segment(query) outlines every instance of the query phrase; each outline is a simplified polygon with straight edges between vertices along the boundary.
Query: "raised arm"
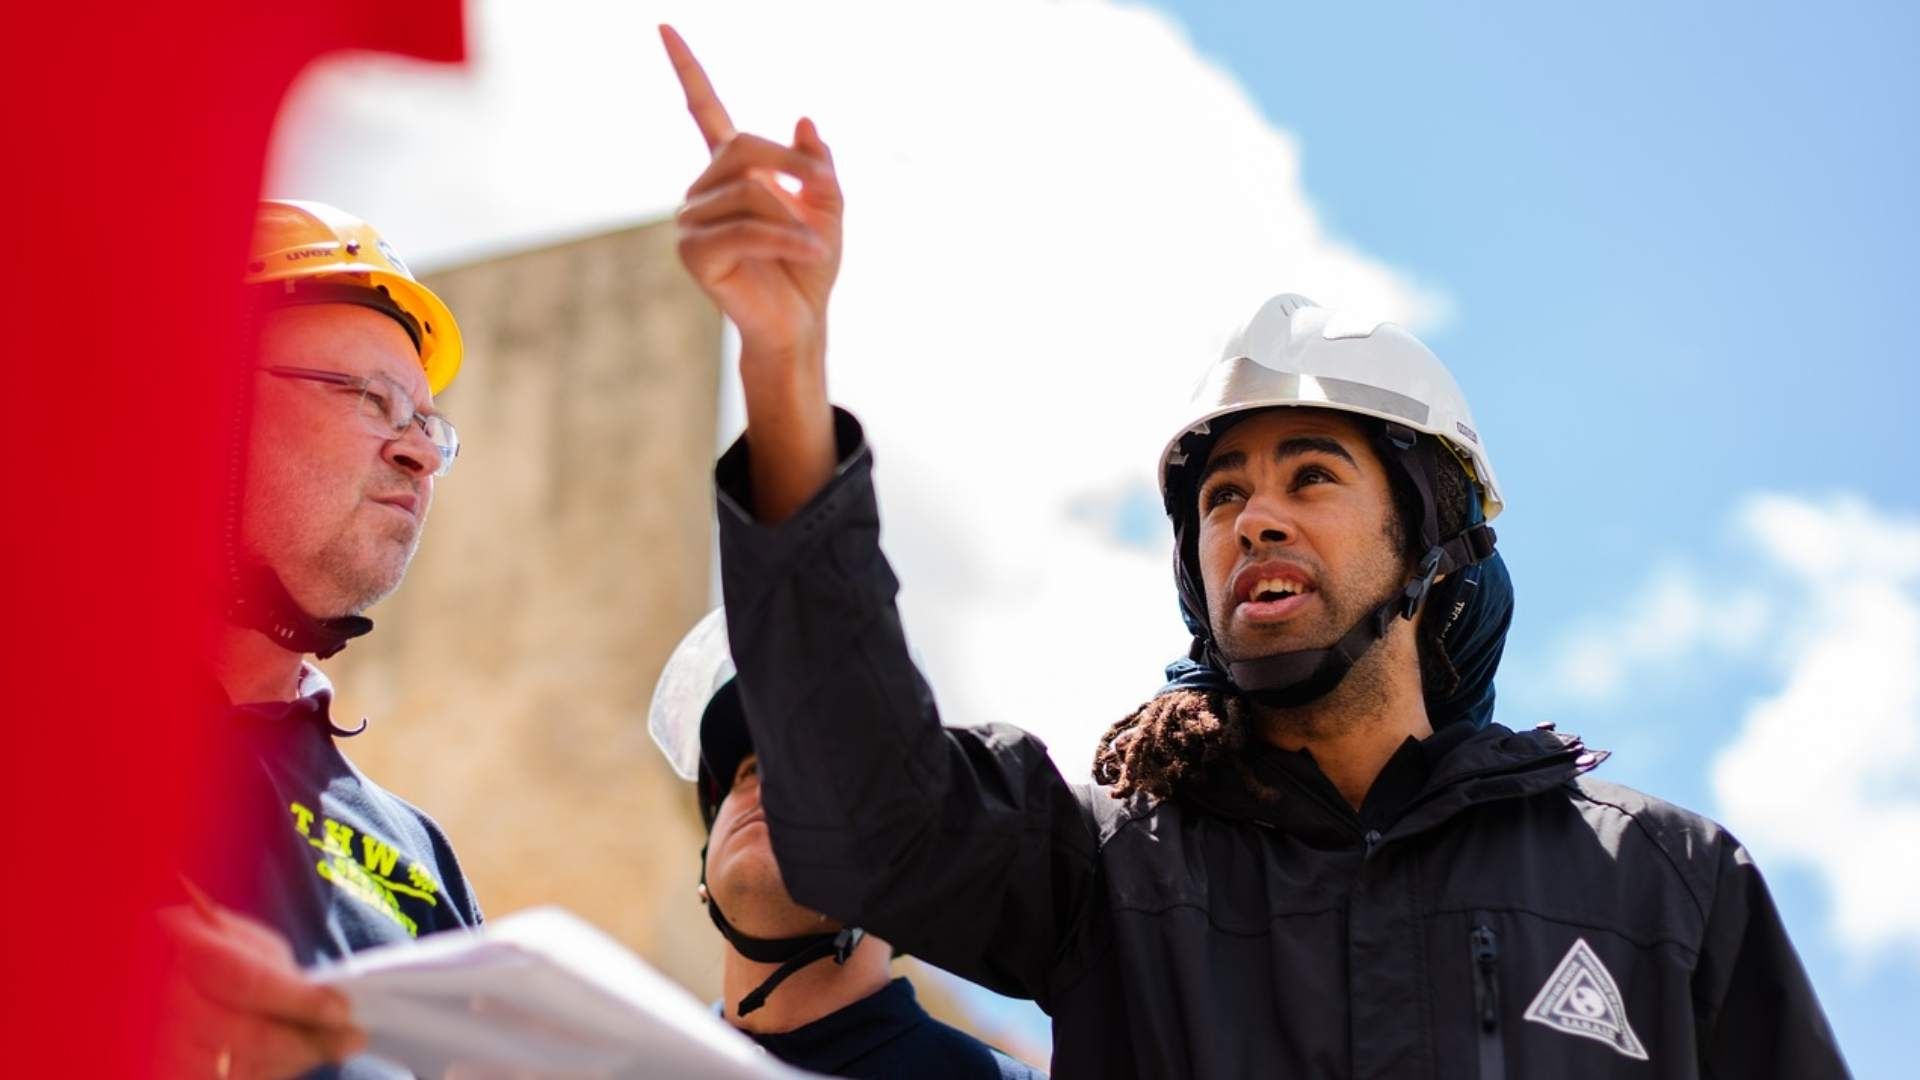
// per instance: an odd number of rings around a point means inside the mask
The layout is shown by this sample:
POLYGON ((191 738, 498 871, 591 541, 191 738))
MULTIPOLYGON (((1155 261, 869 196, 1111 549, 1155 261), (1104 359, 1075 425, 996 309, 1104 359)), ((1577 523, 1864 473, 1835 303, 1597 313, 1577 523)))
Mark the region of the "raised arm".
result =
POLYGON ((1094 944, 1095 828, 1037 740, 1010 726, 943 730, 931 693, 910 659, 894 603, 897 583, 881 551, 869 455, 857 421, 827 403, 824 362, 827 298, 839 260, 842 201, 829 154, 808 120, 798 123, 791 147, 738 133, 684 42, 663 27, 663 37, 714 161, 690 190, 680 221, 682 258, 701 285, 740 329, 748 431, 718 465, 722 580, 741 693, 758 758, 769 834, 789 892, 805 906, 869 930, 917 956, 1006 993, 1047 1000, 1078 974, 1080 957, 1094 944), (781 174, 799 181, 797 193, 781 186, 781 174))
POLYGON ((713 156, 709 166, 688 190, 678 218, 680 257, 693 278, 737 328, 741 338, 740 371, 747 415, 746 439, 753 446, 752 509, 758 521, 783 522, 826 483, 834 468, 833 422, 826 387, 825 355, 828 299, 840 265, 843 201, 829 150, 808 118, 797 122, 791 146, 737 131, 701 66, 674 29, 662 25, 661 37, 686 95, 687 106, 713 156), (798 181, 797 193, 781 186, 781 175, 798 181))

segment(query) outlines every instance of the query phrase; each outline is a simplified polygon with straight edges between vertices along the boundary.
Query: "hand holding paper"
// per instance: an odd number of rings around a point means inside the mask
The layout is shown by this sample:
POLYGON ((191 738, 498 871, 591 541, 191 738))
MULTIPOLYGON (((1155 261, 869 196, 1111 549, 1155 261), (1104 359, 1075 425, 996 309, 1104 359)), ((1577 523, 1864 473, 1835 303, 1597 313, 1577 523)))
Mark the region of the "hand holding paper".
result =
POLYGON ((352 1002, 355 1020, 369 1033, 370 1052, 400 1063, 424 1077, 448 1076, 471 1080, 675 1077, 760 1080, 799 1077, 722 1022, 710 1010, 613 939, 560 908, 538 908, 506 917, 472 933, 445 933, 408 944, 366 951, 316 974, 317 980, 340 991, 352 1002))

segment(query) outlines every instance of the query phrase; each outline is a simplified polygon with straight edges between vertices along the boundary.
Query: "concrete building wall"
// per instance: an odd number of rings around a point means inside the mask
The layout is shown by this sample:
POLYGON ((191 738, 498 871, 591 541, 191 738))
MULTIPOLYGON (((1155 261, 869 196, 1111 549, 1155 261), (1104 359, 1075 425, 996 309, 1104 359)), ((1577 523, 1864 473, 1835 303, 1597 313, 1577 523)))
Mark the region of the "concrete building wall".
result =
POLYGON ((344 748, 363 769, 434 816, 452 837, 484 908, 494 915, 549 901, 573 908, 700 993, 717 990, 717 945, 694 896, 702 834, 690 787, 673 776, 645 733, 645 712, 654 680, 675 642, 710 605, 711 486, 722 323, 674 259, 671 224, 654 224, 450 269, 428 278, 459 317, 467 349, 464 368, 439 403, 460 428, 463 446, 455 471, 439 482, 421 549, 401 590, 371 612, 378 629, 328 663, 344 724, 364 714, 372 723, 344 748))

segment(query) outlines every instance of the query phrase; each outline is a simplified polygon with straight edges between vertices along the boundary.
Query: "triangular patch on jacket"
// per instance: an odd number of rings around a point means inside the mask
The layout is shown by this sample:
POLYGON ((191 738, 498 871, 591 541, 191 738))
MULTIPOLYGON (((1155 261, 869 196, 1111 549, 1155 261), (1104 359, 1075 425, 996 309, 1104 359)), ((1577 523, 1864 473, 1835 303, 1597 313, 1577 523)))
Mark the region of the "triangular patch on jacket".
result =
POLYGON ((1628 1058, 1645 1061, 1649 1055, 1629 1024, 1624 1002, 1616 982, 1586 941, 1578 938, 1526 1010, 1525 1018, 1566 1033, 1601 1041, 1628 1058))

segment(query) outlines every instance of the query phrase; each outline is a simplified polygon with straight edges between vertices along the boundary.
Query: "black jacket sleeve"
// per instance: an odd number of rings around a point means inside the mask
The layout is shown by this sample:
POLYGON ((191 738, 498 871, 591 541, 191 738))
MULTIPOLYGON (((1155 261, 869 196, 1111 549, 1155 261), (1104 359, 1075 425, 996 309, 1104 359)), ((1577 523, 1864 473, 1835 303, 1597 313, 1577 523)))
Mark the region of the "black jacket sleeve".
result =
POLYGON ((1050 983, 1069 977, 1061 958, 1081 942, 1094 889, 1096 845, 1091 822, 1037 738, 1009 726, 943 729, 932 695, 910 658, 894 601, 898 583, 881 550, 871 458, 857 420, 836 409, 839 466, 833 480, 791 519, 770 528, 754 521, 744 438, 723 456, 717 469, 722 580, 729 631, 747 721, 759 759, 762 799, 776 858, 790 892, 799 903, 881 936, 899 948, 1002 993, 1049 1002, 1050 983))
POLYGON ((1728 837, 1725 841, 1703 948, 1694 980, 1701 1076, 1711 1078, 1829 1078, 1850 1076, 1831 1029, 1759 871, 1746 850, 1728 837))

